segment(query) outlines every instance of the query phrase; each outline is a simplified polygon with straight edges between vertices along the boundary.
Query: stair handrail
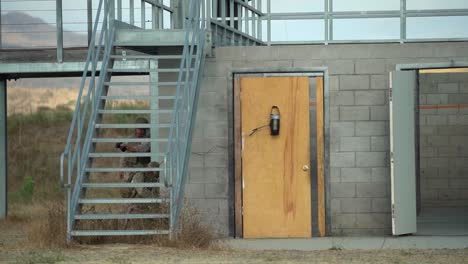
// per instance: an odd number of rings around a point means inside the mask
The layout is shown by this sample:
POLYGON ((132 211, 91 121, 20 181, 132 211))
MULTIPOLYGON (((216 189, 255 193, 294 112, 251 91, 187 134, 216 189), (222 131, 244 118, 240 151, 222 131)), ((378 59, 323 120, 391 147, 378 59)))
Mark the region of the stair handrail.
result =
MULTIPOLYGON (((65 157, 69 157, 71 150, 72 143, 74 135, 75 129, 78 123, 81 125, 77 131, 82 131, 84 123, 78 122, 81 115, 81 103, 83 95, 85 84, 89 70, 89 65, 92 60, 93 64, 92 73, 95 74, 91 77, 95 77, 96 70, 97 66, 97 62, 95 63, 99 56, 99 53, 94 54, 96 36, 103 3, 105 2, 109 2, 109 0, 100 0, 98 5, 95 23, 94 22, 93 29, 93 33, 90 40, 89 47, 80 85, 77 102, 76 101, 75 110, 72 119, 64 151, 60 154, 60 181, 62 188, 66 188, 68 186, 64 184, 64 161, 65 157), (94 56, 93 60, 90 59, 94 56)), ((103 34, 107 27, 107 17, 109 12, 108 7, 104 13, 103 24, 102 26, 100 42, 103 34)), ((92 89, 89 89, 86 98, 85 103, 85 107, 88 104, 92 89)), ((89 87, 94 87, 94 78, 92 78, 89 87)), ((99 47, 102 47, 100 43, 99 42, 99 47)), ((76 147, 74 153, 77 151, 76 147)))
MULTIPOLYGON (((95 83, 99 59, 101 55, 101 51, 103 47, 108 40, 113 38, 113 30, 109 32, 109 28, 113 29, 114 24, 108 23, 109 18, 109 14, 114 5, 112 5, 114 0, 99 0, 95 22, 93 26, 93 32, 89 43, 89 47, 83 72, 78 94, 78 98, 75 107, 65 148, 60 157, 60 187, 67 190, 67 232, 69 240, 72 221, 72 202, 71 186, 72 176, 76 167, 76 172, 77 180, 81 175, 83 164, 83 156, 81 152, 82 143, 84 145, 87 143, 82 141, 82 135, 85 130, 85 126, 88 114, 90 117, 96 109, 96 89, 98 89, 100 84, 97 87, 95 83), (67 160, 67 183, 65 183, 64 174, 64 167, 65 157, 67 160), (86 80, 88 80, 88 74, 90 74, 90 79, 86 95, 83 95, 86 87, 86 80), (102 23, 98 41, 96 44, 96 37, 98 34, 98 25, 102 23), (100 21, 101 13, 104 4, 104 9, 102 22, 100 21), (90 102, 91 104, 91 115, 88 110, 90 102)), ((101 70, 100 80, 102 76, 102 68, 101 70)), ((77 187, 75 184, 75 192, 77 187)))
POLYGON ((204 59, 205 49, 205 31, 206 27, 205 8, 205 0, 191 0, 187 19, 185 21, 185 29, 186 31, 183 52, 179 72, 176 91, 175 102, 173 108, 173 113, 168 142, 165 158, 168 164, 168 169, 164 169, 166 187, 171 187, 171 207, 170 228, 173 232, 177 225, 183 198, 183 190, 187 173, 187 167, 190 154, 190 144, 193 128, 194 120, 196 112, 196 99, 198 95, 199 85, 198 81, 204 59), (193 65, 193 56, 195 56, 195 64, 193 65), (194 67, 193 71, 189 70, 194 67), (185 78, 184 82, 181 80, 185 78))

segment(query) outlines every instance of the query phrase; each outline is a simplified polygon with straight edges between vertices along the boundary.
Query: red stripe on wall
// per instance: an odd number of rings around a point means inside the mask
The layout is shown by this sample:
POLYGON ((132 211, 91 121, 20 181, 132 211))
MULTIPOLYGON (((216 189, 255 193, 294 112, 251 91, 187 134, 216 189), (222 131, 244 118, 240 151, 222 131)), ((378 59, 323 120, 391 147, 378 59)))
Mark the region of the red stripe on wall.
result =
POLYGON ((468 104, 455 104, 451 105, 420 105, 420 109, 457 109, 468 108, 468 104))

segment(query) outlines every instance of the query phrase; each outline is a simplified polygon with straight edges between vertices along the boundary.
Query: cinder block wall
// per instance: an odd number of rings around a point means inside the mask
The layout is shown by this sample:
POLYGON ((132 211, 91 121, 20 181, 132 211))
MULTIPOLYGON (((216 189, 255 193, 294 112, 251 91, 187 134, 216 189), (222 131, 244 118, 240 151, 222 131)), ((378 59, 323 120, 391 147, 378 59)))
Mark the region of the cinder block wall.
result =
POLYGON ((421 198, 423 208, 434 206, 468 206, 468 78, 468 73, 445 73, 443 74, 421 74, 419 79, 420 95, 420 154, 421 198))
POLYGON ((230 149, 233 143, 230 139, 232 132, 232 73, 242 69, 255 69, 267 72, 275 72, 279 70, 297 70, 313 67, 328 67, 329 71, 330 112, 330 134, 326 135, 330 141, 330 172, 328 179, 331 191, 327 193, 330 210, 331 235, 372 235, 391 234, 390 195, 389 138, 389 114, 388 101, 389 73, 398 64, 462 61, 468 61, 468 42, 453 43, 371 44, 314 45, 294 46, 248 47, 236 47, 216 48, 215 57, 207 60, 200 97, 197 126, 193 143, 189 179, 186 192, 189 201, 205 215, 206 222, 225 235, 232 235, 234 223, 232 213, 234 204, 233 195, 232 165, 233 157, 230 149))

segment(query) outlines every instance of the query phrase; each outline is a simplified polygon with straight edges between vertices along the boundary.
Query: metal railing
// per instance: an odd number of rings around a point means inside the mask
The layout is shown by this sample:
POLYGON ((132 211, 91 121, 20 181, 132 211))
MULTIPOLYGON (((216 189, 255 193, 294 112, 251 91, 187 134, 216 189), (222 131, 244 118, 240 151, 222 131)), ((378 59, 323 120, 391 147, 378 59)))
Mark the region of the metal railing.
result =
POLYGON ((213 46, 227 46, 258 45, 262 45, 266 44, 262 40, 262 21, 265 15, 262 11, 262 0, 213 0, 206 1, 207 17, 211 24, 211 28, 213 39, 213 46))
POLYGON ((134 26, 144 29, 148 28, 146 24, 151 21, 151 29, 171 29, 175 28, 175 23, 173 18, 174 12, 174 8, 170 6, 165 5, 162 0, 116 0, 116 19, 134 26), (151 17, 147 19, 147 14, 146 14, 148 10, 151 10, 151 17), (135 8, 135 2, 139 2, 141 8, 135 8), (163 26, 166 25, 166 19, 170 20, 167 27, 163 26), (139 23, 134 18, 139 16, 139 23), (169 15, 165 19, 165 11, 169 15), (129 7, 127 8, 123 8, 124 5, 129 7), (125 14, 127 18, 124 19, 125 14))
POLYGON ((183 202, 185 182, 188 176, 188 166, 191 150, 192 135, 194 130, 201 75, 202 75, 205 56, 206 12, 205 0, 191 0, 188 15, 185 24, 186 33, 181 63, 180 65, 172 121, 165 160, 165 168, 164 173, 165 183, 167 187, 171 187, 171 194, 170 209, 171 207, 170 228, 172 232, 177 226, 178 220, 183 202))
MULTIPOLYGON (((408 19, 424 17, 429 18, 458 16, 465 17, 468 22, 468 9, 427 9, 423 10, 411 9, 407 9, 407 0, 397 0, 400 7, 393 10, 342 11, 334 11, 335 0, 323 0, 323 11, 317 12, 272 13, 272 0, 267 0, 267 7, 265 18, 266 34, 262 39, 270 45, 275 44, 303 44, 354 43, 366 42, 368 43, 387 42, 398 42, 402 43, 406 42, 433 41, 453 41, 468 40, 468 31, 463 38, 456 37, 442 38, 433 37, 423 38, 414 38, 408 37, 408 19), (367 20, 372 23, 371 19, 393 19, 398 20, 399 27, 394 29, 398 35, 396 36, 383 37, 378 39, 369 34, 368 38, 357 37, 349 39, 341 38, 336 34, 337 28, 335 23, 345 21, 349 23, 352 21, 367 20), (273 39, 273 31, 276 27, 271 23, 275 21, 302 21, 313 21, 320 22, 322 28, 319 37, 313 35, 314 30, 310 29, 301 31, 301 40, 286 41, 285 36, 273 39)), ((348 29, 356 33, 360 32, 360 26, 348 29)), ((380 32, 387 30, 379 28, 380 32)), ((424 28, 420 30, 428 30, 424 28)))
MULTIPOLYGON (((468 40, 467 30, 458 35, 440 34, 417 25, 440 19, 446 21, 448 27, 460 20, 460 29, 468 22, 468 9, 467 5, 448 6, 441 4, 431 7, 417 6, 406 0, 393 0, 390 9, 386 3, 379 11, 379 5, 374 5, 376 10, 372 10, 364 4, 355 1, 357 7, 349 10, 338 5, 346 1, 328 0, 311 1, 306 7, 293 8, 295 12, 276 12, 278 8, 272 10, 272 5, 282 2, 273 0, 205 0, 206 15, 209 20, 213 38, 213 46, 266 44, 270 45, 285 44, 299 44, 360 43, 391 42, 464 41, 468 40), (367 34, 360 29, 378 22, 385 26, 376 30, 384 36, 376 36, 371 32, 367 34), (297 23, 302 24, 299 38, 288 38, 288 34, 297 29, 297 23), (351 30, 351 37, 340 34, 351 24, 355 25, 351 30), (412 34, 415 30, 426 34, 412 34), (284 28, 280 33, 279 28, 284 28)), ((92 36, 93 14, 96 0, 83 0, 78 9, 63 7, 62 0, 41 0, 46 6, 37 10, 30 10, 26 8, 12 9, 6 5, 16 1, 0 0, 0 9, 3 13, 11 11, 34 12, 40 16, 45 11, 56 14, 56 21, 39 23, 56 27, 55 31, 40 32, 24 30, 26 25, 12 25, 0 20, 0 45, 10 37, 19 34, 30 34, 31 36, 50 35, 46 47, 57 47, 57 58, 60 63, 63 58, 64 40, 65 46, 76 45, 85 45, 87 35, 83 34, 83 41, 66 41, 73 35, 87 33, 88 44, 92 36), (67 12, 83 12, 83 19, 78 22, 69 20, 67 12), (54 34, 58 40, 53 43, 54 34), (16 31, 11 27, 20 27, 16 31)), ((167 29, 181 29, 190 1, 186 0, 172 0, 168 6, 163 0, 116 0, 116 19, 140 28, 167 29)), ((31 44, 31 48, 41 48, 44 43, 38 41, 36 45, 31 44)), ((294 6, 293 0, 287 5, 294 6)))
POLYGON ((99 23, 96 21, 93 28, 93 32, 80 86, 77 100, 64 152, 60 155, 60 181, 62 188, 66 188, 67 192, 67 229, 68 239, 70 239, 70 233, 74 219, 74 214, 78 199, 81 191, 80 186, 84 173, 84 168, 88 160, 87 157, 90 147, 94 120, 96 116, 101 92, 104 85, 114 35, 112 0, 100 0, 97 15, 97 21, 100 17, 102 8, 104 7, 103 16, 103 21, 98 40, 96 41, 97 32, 99 23), (98 64, 100 60, 102 61, 99 76, 97 76, 98 64), (65 158, 67 161, 67 176, 65 182, 65 158), (72 186, 73 177, 76 183, 72 186), (87 80, 89 84, 86 89, 87 80), (98 79, 98 83, 96 85, 96 79, 98 79))

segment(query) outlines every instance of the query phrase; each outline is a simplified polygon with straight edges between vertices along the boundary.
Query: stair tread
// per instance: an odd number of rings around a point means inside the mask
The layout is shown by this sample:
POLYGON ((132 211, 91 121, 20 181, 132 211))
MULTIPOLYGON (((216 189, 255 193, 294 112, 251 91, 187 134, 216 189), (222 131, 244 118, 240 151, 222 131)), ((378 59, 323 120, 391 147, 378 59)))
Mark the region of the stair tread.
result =
POLYGON ((157 182, 153 183, 146 182, 140 183, 120 183, 122 182, 114 183, 97 183, 87 182, 89 183, 84 183, 83 182, 82 187, 87 188, 141 188, 158 187, 162 187, 166 186, 162 183, 157 182))
MULTIPOLYGON (((156 72, 163 73, 177 73, 181 70, 178 68, 160 68, 156 69, 140 68, 120 68, 118 69, 109 69, 106 71, 111 72, 120 72, 124 73, 128 72, 131 73, 135 72, 136 73, 140 72, 145 73, 158 73, 156 72)), ((191 68, 190 71, 193 71, 193 68, 191 68)))
POLYGON ((109 69, 106 71, 111 72, 120 72, 124 73, 128 72, 131 73, 136 72, 149 73, 154 72, 158 72, 158 70, 157 69, 139 68, 120 68, 118 69, 109 69))
MULTIPOLYGON (((177 96, 174 95, 156 96, 146 96, 142 95, 137 97, 143 97, 146 99, 173 99, 177 96)), ((120 98, 127 99, 128 96, 101 96, 101 99, 113 99, 120 98)), ((130 95, 130 97, 134 97, 132 96, 130 95)), ((136 97, 138 96, 134 96, 136 97)))
POLYGON ((117 153, 91 153, 90 152, 89 157, 94 158, 104 158, 123 157, 151 157, 154 155, 151 153, 147 153, 137 152, 133 153, 123 152, 117 153))
MULTIPOLYGON (((111 85, 129 85, 127 86, 134 85, 152 85, 167 86, 171 85, 170 86, 176 85, 179 83, 177 82, 117 82, 113 81, 115 82, 104 82, 104 85, 108 86, 111 85)), ((185 82, 181 82, 181 84, 185 84, 185 82)))
POLYGON ((75 215, 75 219, 87 220, 110 219, 152 219, 169 218, 169 214, 77 214, 79 215, 75 215))
POLYGON ((117 167, 107 168, 102 167, 98 168, 86 168, 85 171, 88 172, 152 172, 161 171, 165 170, 161 168, 150 168, 146 167, 140 168, 128 168, 122 167, 116 168, 117 167))
POLYGON ((174 96, 169 96, 172 98, 165 98, 165 96, 157 96, 139 95, 124 95, 120 96, 101 96, 100 99, 103 100, 150 100, 154 99, 165 100, 172 100, 176 97, 174 96))
POLYGON ((72 230, 71 233, 72 236, 117 236, 138 235, 165 235, 170 233, 169 230, 72 230))
POLYGON ((109 110, 105 109, 103 110, 102 110, 97 111, 101 114, 148 114, 157 113, 161 114, 166 113, 171 113, 174 111, 172 110, 162 110, 158 109, 152 110, 109 110))
POLYGON ((154 139, 150 138, 93 138, 93 142, 98 143, 112 143, 125 142, 130 143, 149 142, 166 142, 169 140, 166 138, 158 138, 154 139))
POLYGON ((124 55, 126 56, 120 55, 110 55, 110 58, 115 59, 121 59, 132 60, 147 59, 145 60, 154 59, 158 59, 162 60, 171 59, 181 59, 182 57, 182 55, 124 55))
POLYGON ((82 204, 121 204, 140 203, 161 203, 169 200, 167 199, 169 198, 81 198, 83 199, 79 199, 79 203, 82 204))
POLYGON ((95 124, 95 127, 98 128, 153 128, 151 127, 158 128, 168 128, 172 125, 169 123, 161 123, 153 125, 151 124, 95 124))

